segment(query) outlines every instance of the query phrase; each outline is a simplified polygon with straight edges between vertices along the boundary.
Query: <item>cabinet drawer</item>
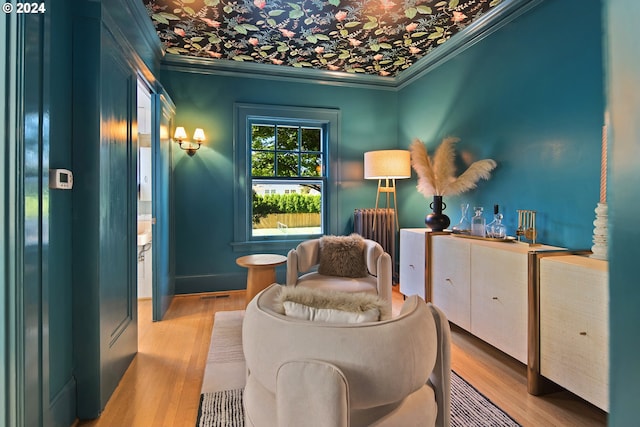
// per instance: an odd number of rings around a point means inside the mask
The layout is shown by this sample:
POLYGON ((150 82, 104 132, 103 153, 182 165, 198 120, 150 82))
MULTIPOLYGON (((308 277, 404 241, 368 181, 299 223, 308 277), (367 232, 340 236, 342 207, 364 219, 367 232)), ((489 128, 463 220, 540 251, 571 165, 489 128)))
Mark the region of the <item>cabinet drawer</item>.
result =
POLYGON ((527 364, 527 326, 528 266, 526 254, 479 245, 474 245, 471 249, 471 268, 473 284, 471 288, 471 332, 475 335, 522 362, 527 364))
POLYGON ((466 330, 470 330, 471 323, 470 318, 470 299, 471 295, 470 286, 470 242, 462 239, 455 239, 448 236, 432 236, 432 263, 433 267, 432 276, 432 302, 442 310, 450 321, 466 330))
POLYGON ((598 263, 588 262, 584 257, 564 256, 542 259, 540 263, 540 366, 541 374, 594 404, 604 410, 608 410, 608 272, 601 268, 592 268, 598 263))
POLYGON ((400 292, 404 295, 408 296, 416 294, 425 300, 425 246, 426 242, 425 239, 426 229, 420 230, 400 230, 400 292))

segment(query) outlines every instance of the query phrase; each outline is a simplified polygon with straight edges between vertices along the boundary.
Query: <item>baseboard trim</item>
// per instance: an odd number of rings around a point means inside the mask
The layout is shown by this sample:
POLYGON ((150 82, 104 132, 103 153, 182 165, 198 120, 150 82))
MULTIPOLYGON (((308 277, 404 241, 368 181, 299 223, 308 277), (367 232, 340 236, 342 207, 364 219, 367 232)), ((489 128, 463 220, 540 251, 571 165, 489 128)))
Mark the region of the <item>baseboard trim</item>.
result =
POLYGON ((233 290, 242 290, 246 288, 246 273, 238 272, 240 273, 202 275, 182 276, 176 276, 175 281, 175 291, 176 295, 183 294, 194 294, 218 292, 233 290))
POLYGON ((60 391, 50 402, 49 411, 51 421, 51 425, 58 426, 73 426, 78 425, 79 422, 76 415, 76 383, 75 378, 72 377, 63 387, 60 391))
MULTIPOLYGON (((175 295, 188 294, 194 294, 237 291, 246 291, 247 270, 238 273, 184 276, 176 276, 175 281, 175 295)), ((286 270, 279 269, 283 271, 277 271, 277 281, 280 283, 285 283, 286 270)))
POLYGON ((228 290, 222 291, 204 292, 185 294, 179 294, 175 295, 176 298, 187 297, 200 297, 201 299, 218 298, 223 298, 238 294, 243 294, 247 291, 243 290, 228 290))

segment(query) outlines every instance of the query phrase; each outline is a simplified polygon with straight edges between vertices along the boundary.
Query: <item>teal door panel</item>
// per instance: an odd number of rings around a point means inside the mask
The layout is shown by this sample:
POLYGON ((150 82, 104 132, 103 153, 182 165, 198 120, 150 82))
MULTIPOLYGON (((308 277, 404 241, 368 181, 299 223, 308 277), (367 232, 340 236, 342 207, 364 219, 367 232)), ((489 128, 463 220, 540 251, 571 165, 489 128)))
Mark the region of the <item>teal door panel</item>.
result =
POLYGON ((136 72, 126 59, 127 53, 114 38, 100 16, 74 21, 74 52, 84 52, 73 59, 73 157, 74 178, 73 199, 73 308, 74 374, 77 384, 77 415, 79 419, 91 419, 99 416, 137 351, 137 306, 136 302, 137 282, 137 194, 136 173, 137 151, 133 136, 136 96, 136 72))
POLYGON ((137 204, 136 171, 137 151, 132 133, 137 80, 132 70, 122 57, 122 53, 107 32, 103 32, 102 41, 101 75, 103 79, 100 110, 101 120, 100 157, 100 213, 100 289, 101 405, 104 407, 137 350, 137 306, 136 301, 137 283, 136 230, 137 204))
POLYGON ((153 216, 156 220, 153 231, 153 238, 154 242, 152 246, 153 253, 152 257, 154 266, 153 297, 153 320, 158 321, 162 319, 168 308, 175 293, 175 279, 173 271, 170 240, 172 227, 172 216, 170 211, 172 204, 170 200, 172 187, 171 158, 171 133, 175 111, 169 99, 162 95, 153 95, 153 105, 157 116, 153 141, 153 148, 154 156, 152 178, 153 176, 153 216))

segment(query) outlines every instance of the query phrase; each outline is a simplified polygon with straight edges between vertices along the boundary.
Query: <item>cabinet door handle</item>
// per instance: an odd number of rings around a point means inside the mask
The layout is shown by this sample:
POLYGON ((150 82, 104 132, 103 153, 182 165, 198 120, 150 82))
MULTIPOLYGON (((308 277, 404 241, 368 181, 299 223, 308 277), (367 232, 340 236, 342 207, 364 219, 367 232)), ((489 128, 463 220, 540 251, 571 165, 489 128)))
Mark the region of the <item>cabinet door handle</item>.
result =
POLYGON ((579 334, 579 335, 584 336, 588 335, 587 334, 587 332, 585 331, 581 331, 579 334))
POLYGON ((450 278, 446 278, 445 281, 449 283, 451 285, 453 285, 453 283, 451 279, 450 278))
POLYGON ((492 297, 493 300, 497 300, 500 299, 496 296, 492 297))
POLYGON ((412 270, 416 269, 415 268, 415 266, 413 264, 409 264, 409 268, 412 270))

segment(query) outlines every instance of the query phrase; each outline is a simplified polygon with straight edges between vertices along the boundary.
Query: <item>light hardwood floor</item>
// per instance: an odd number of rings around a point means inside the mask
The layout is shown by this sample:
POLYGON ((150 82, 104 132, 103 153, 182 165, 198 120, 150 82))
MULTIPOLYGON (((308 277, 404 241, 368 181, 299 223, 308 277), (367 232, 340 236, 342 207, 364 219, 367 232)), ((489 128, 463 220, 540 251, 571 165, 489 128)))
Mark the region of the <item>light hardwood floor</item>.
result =
POLYGON ((227 296, 215 298, 209 295, 175 296, 163 322, 151 322, 151 300, 141 300, 138 305, 139 351, 98 419, 78 423, 83 427, 194 427, 196 422, 202 380, 215 312, 244 309, 244 292, 229 292, 227 296))
MULTIPOLYGON (((165 318, 162 322, 151 322, 151 302, 147 300, 139 302, 139 352, 121 381, 99 419, 75 423, 83 427, 195 427, 203 374, 215 311, 244 309, 244 292, 232 292, 216 299, 209 295, 176 296, 165 318)), ((606 426, 606 414, 598 409, 567 392, 556 393, 543 397, 530 396, 526 390, 526 371, 523 365, 453 326, 452 368, 475 387, 524 426, 606 426)), ((401 294, 394 292, 394 313, 398 312, 403 300, 401 294)))

